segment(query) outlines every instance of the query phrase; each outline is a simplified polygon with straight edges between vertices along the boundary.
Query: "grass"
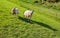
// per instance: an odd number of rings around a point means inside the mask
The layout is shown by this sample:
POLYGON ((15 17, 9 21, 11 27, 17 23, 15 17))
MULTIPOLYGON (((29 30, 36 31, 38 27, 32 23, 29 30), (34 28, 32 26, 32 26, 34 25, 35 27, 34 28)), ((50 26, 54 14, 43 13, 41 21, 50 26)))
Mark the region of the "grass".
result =
MULTIPOLYGON (((60 11, 56 10, 45 8, 41 6, 37 6, 35 4, 27 3, 27 2, 23 2, 22 0, 3 0, 4 1, 0 0, 0 38, 59 38, 60 37, 60 34, 59 33, 60 33, 60 28, 59 25, 60 25, 60 19, 59 16, 60 16, 60 11), (31 19, 32 22, 29 22, 27 21, 28 19, 24 18, 23 13, 25 10, 30 9, 34 10, 34 12, 33 15, 31 19), (17 7, 19 9, 19 14, 16 15, 11 15, 11 12, 10 12, 12 7, 17 7), (56 12, 59 15, 56 17, 56 12), (57 29, 58 31, 56 31, 57 29), (57 19, 56 18, 57 18, 57 19)), ((33 0, 30 0, 29 2, 33 0)))

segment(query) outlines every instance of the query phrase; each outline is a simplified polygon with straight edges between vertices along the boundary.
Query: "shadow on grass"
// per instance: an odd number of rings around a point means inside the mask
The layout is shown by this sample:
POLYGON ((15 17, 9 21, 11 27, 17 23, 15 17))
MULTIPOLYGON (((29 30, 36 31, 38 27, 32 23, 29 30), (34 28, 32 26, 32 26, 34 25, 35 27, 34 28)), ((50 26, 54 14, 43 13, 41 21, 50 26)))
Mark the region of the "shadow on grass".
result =
POLYGON ((34 24, 35 23, 42 26, 52 30, 54 31, 58 31, 57 30, 53 28, 48 25, 41 22, 34 21, 32 20, 28 21, 29 19, 18 16, 18 19, 24 21, 28 23, 34 24))

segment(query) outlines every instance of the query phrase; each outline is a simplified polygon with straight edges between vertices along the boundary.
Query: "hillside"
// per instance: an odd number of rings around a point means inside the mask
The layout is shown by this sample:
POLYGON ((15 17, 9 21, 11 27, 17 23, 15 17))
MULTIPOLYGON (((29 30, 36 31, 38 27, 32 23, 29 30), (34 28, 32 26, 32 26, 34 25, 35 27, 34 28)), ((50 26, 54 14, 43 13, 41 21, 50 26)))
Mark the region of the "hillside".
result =
POLYGON ((50 8, 46 8, 38 4, 34 4, 33 1, 35 0, 28 0, 28 2, 25 1, 27 0, 2 0, 4 1, 0 0, 0 38, 59 38, 60 36, 60 11, 59 10, 55 10, 51 8, 50 10, 50 8), (29 22, 28 23, 27 18, 24 17, 23 14, 25 10, 28 10, 26 9, 30 9, 34 10, 34 12, 32 18, 31 17, 31 22, 29 22), (19 14, 17 15, 12 15, 11 12, 11 8, 13 7, 17 7, 19 10, 19 14), (56 17, 56 15, 57 15, 57 16, 56 17))

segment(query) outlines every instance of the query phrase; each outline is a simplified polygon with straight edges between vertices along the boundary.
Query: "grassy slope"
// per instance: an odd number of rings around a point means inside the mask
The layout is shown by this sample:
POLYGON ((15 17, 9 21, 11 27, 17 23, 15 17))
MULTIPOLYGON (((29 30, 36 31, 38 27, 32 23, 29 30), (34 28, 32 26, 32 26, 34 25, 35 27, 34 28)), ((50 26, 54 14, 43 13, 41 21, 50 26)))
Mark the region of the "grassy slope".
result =
MULTIPOLYGON (((0 14, 1 12, 0 17, 0 31, 1 29, 0 34, 1 35, 0 38, 6 38, 4 37, 11 38, 17 38, 15 37, 24 38, 41 38, 39 37, 44 38, 49 38, 47 37, 51 38, 55 38, 53 37, 59 38, 60 34, 59 36, 60 30, 60 26, 59 28, 60 23, 59 25, 60 21, 60 20, 56 20, 56 18, 55 20, 56 16, 55 14, 59 12, 55 10, 54 10, 41 7, 35 6, 37 5, 30 4, 20 1, 16 0, 18 1, 13 1, 15 0, 12 1, 8 0, 10 1, 4 0, 5 1, 0 0, 0 14), (34 9, 34 13, 32 17, 32 20, 35 20, 33 22, 35 23, 31 24, 24 21, 26 20, 23 21, 22 19, 18 19, 18 16, 24 17, 23 16, 24 9, 25 11, 27 8, 34 9), (14 8, 14 6, 18 8, 20 9, 18 10, 20 10, 18 15, 14 16, 10 14, 10 10, 13 6, 14 8), (49 25, 47 26, 57 29, 58 31, 54 33, 55 32, 51 30, 53 29, 43 26, 45 25, 49 25), (42 24, 39 24, 40 21, 42 24), (3 4, 2 5, 2 3, 3 3, 3 4), (48 14, 48 12, 49 12, 49 13, 48 14), (55 37, 55 35, 56 35, 56 36, 55 37)), ((57 18, 58 19, 59 19, 59 15, 57 18)))

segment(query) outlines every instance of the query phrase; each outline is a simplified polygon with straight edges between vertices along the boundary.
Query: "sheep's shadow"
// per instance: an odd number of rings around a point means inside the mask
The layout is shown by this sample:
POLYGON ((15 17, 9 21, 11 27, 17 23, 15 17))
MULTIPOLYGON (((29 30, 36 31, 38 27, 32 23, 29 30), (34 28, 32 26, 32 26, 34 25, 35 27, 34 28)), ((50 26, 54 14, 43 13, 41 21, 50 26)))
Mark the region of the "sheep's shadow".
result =
POLYGON ((34 24, 35 23, 42 26, 52 30, 54 31, 58 31, 57 30, 53 28, 48 25, 41 22, 34 21, 32 20, 28 21, 29 19, 18 16, 18 19, 24 21, 28 23, 34 24))

